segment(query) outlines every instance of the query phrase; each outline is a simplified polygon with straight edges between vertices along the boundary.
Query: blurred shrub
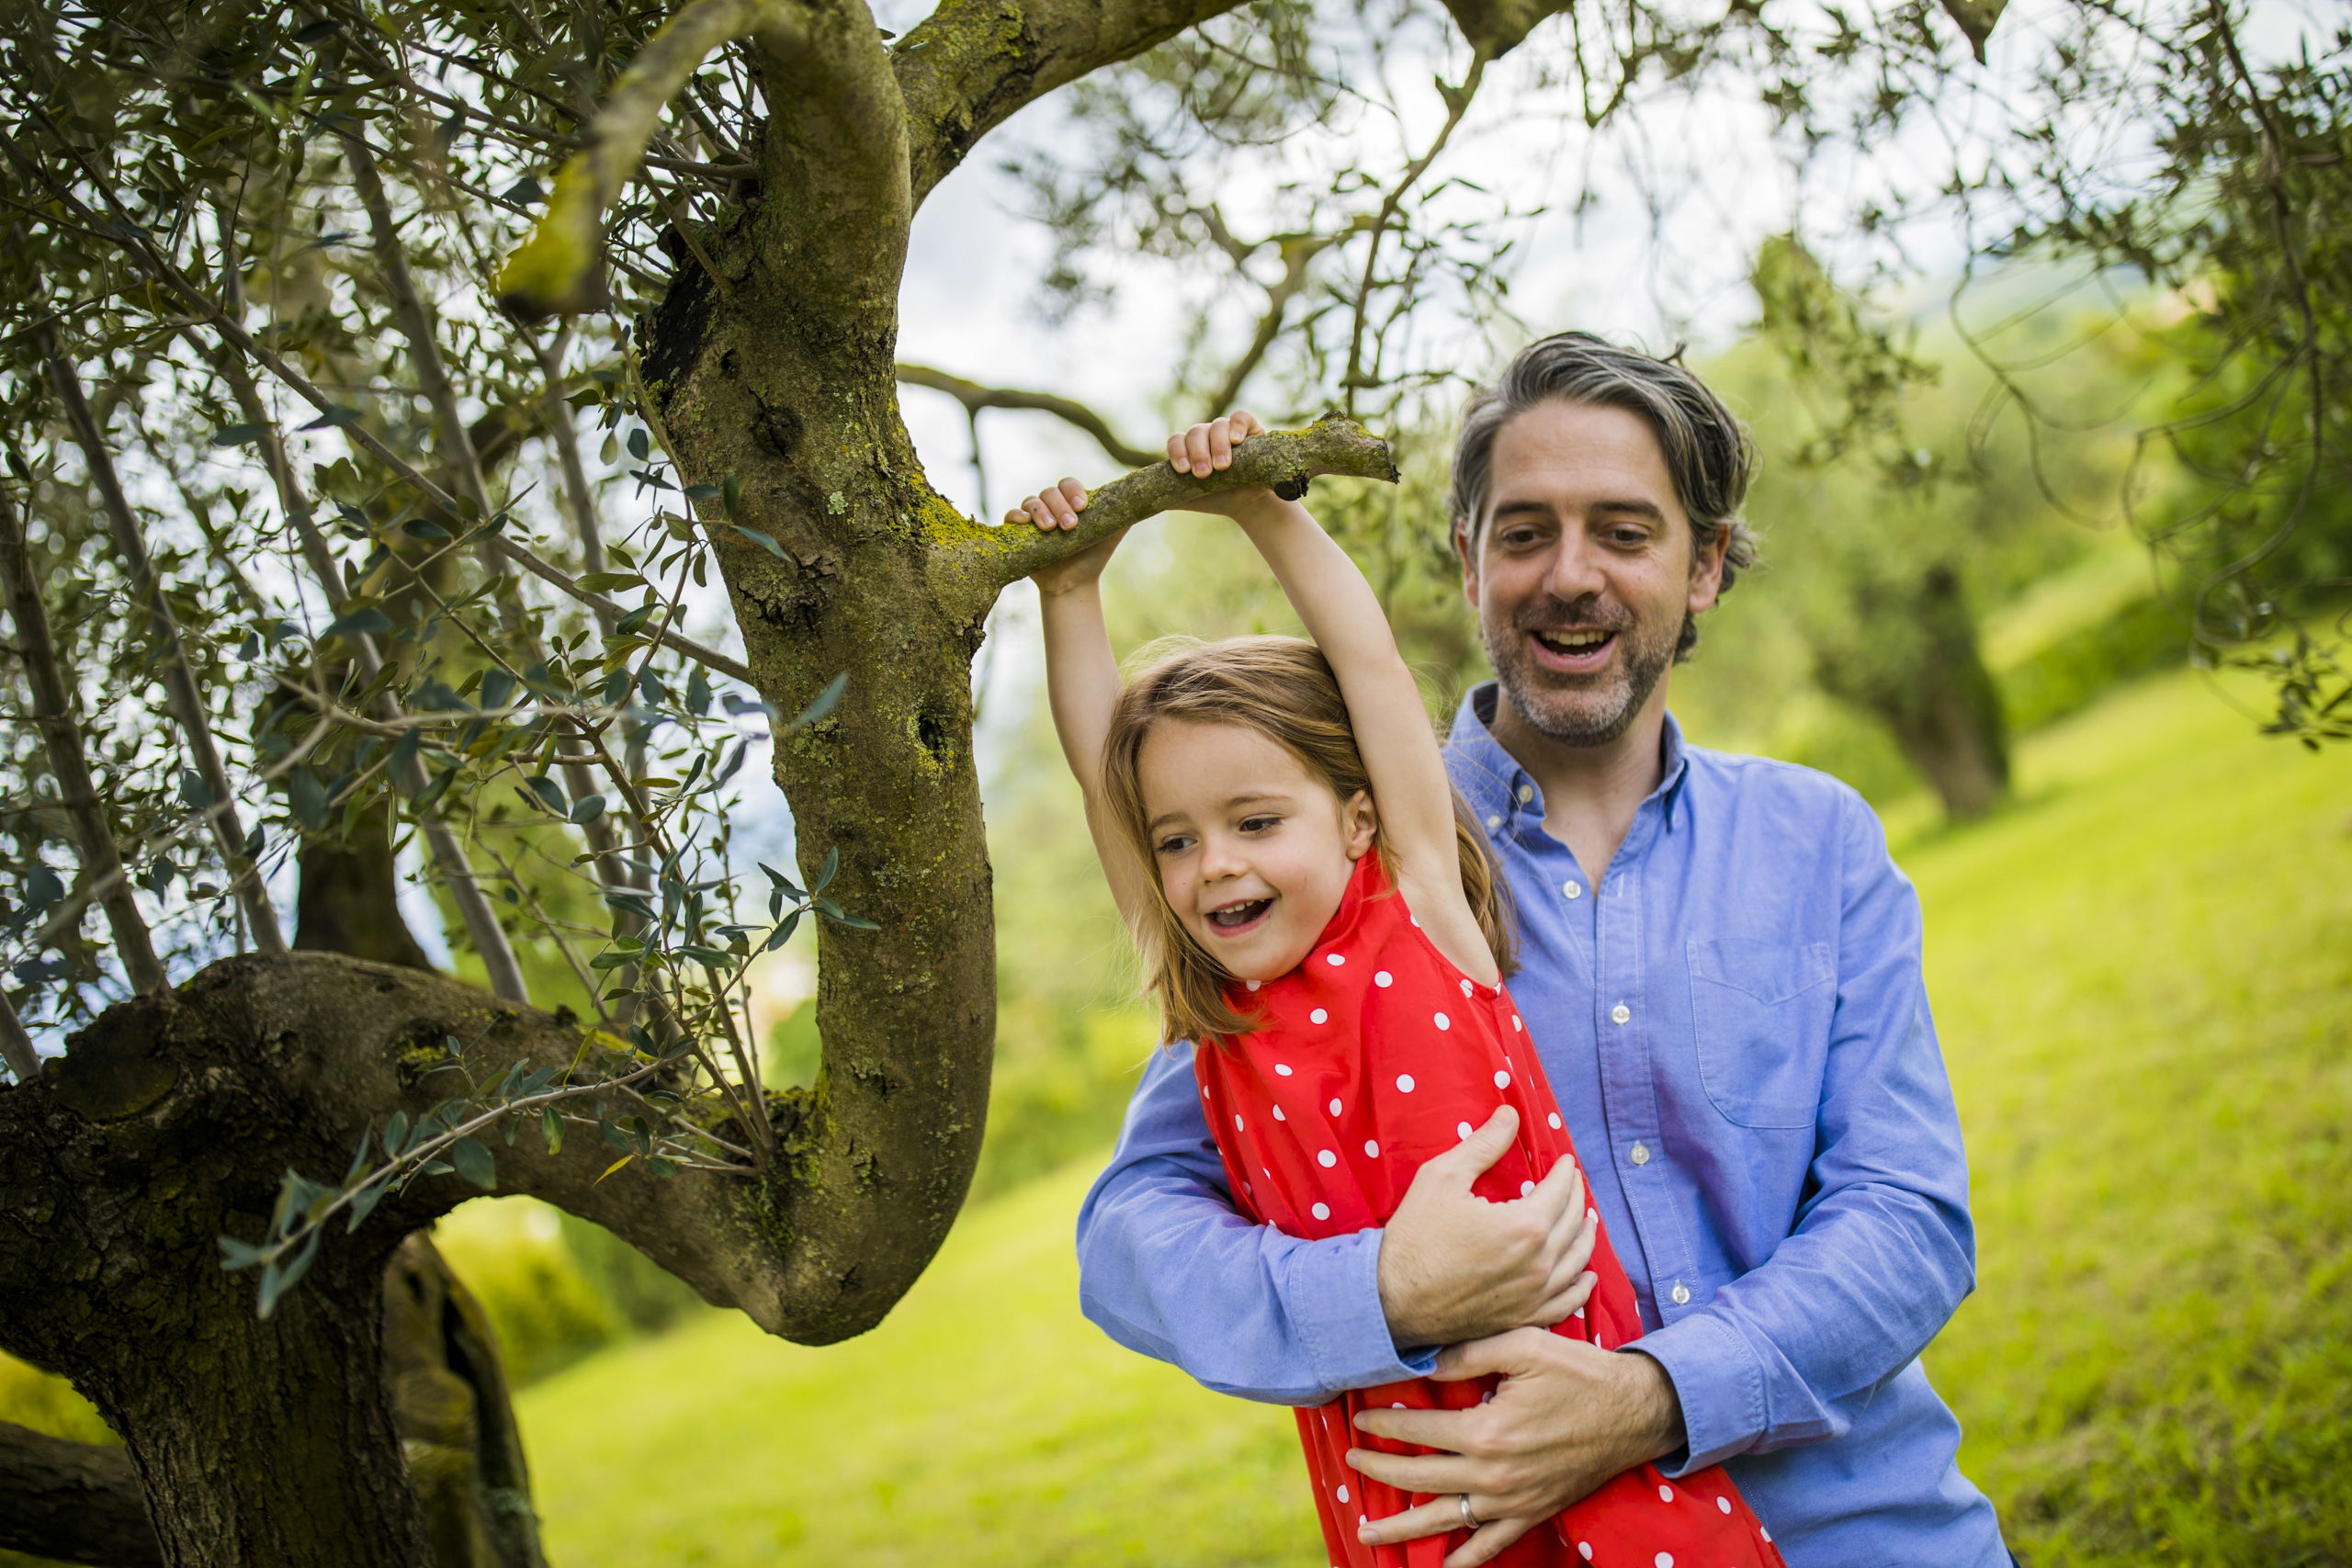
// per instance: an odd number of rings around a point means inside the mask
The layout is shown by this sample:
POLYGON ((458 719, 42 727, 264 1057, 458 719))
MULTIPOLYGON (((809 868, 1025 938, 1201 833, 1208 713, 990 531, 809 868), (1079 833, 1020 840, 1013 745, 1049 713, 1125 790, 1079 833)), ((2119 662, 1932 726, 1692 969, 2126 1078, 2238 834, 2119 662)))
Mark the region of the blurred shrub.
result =
POLYGON ((566 1367, 626 1333, 630 1320, 598 1291, 568 1243, 559 1211, 526 1197, 477 1199, 460 1206, 436 1225, 433 1238, 447 1262, 473 1292, 492 1323, 511 1385, 520 1387, 566 1367))
POLYGON ((593 1294, 637 1333, 658 1333, 705 1304, 693 1289, 643 1256, 637 1249, 605 1228, 568 1213, 558 1214, 563 1247, 593 1294))
POLYGON ((119 1441, 91 1405, 66 1381, 0 1353, 0 1419, 54 1437, 83 1442, 115 1444, 119 1441))

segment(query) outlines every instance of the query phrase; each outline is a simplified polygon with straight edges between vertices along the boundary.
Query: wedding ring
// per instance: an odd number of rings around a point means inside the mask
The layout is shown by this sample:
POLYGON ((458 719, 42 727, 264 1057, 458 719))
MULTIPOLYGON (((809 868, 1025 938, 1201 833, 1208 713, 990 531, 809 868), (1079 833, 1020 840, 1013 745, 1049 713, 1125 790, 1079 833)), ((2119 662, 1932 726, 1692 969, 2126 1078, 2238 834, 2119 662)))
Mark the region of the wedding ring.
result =
POLYGON ((1479 1529, 1481 1522, 1476 1515, 1467 1494, 1457 1494, 1457 1500, 1464 1529, 1474 1531, 1479 1529))

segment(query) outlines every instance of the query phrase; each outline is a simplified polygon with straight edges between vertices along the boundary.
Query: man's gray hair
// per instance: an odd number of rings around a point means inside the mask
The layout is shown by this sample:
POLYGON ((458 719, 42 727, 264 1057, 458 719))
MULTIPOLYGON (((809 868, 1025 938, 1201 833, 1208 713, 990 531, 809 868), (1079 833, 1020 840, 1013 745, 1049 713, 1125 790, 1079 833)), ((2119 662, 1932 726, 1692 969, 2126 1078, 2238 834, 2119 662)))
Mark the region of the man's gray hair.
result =
MULTIPOLYGON (((1491 484, 1492 451, 1498 432, 1512 418, 1548 400, 1624 410, 1641 416, 1656 435, 1699 550, 1728 533, 1721 586, 1724 592, 1757 558, 1757 538, 1739 513, 1758 462, 1750 433, 1715 394, 1679 362, 1616 346, 1588 332, 1567 332, 1544 338, 1519 353, 1495 386, 1476 391, 1466 409, 1453 459, 1448 511, 1476 549, 1491 484)), ((1684 625, 1676 658, 1687 655, 1698 634, 1694 618, 1684 625)))

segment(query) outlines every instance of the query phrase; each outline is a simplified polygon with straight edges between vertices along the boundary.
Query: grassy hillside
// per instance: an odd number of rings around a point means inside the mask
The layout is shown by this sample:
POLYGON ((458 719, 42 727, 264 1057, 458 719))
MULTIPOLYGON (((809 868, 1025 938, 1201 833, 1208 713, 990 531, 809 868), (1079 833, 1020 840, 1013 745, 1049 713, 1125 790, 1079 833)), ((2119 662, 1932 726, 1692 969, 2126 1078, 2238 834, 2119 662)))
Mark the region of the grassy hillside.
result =
MULTIPOLYGON (((2339 1563, 2352 1537, 2352 754, 2313 758, 2269 740, 2185 673, 2129 689, 2025 747, 2018 807, 1961 834, 1895 831, 1928 910, 1930 982, 1976 1168, 1983 1285, 1927 1359, 1969 1430, 1964 1464, 2000 1502, 2021 1556, 2044 1565, 2339 1563)), ((691 1564, 1306 1564, 1317 1561, 1286 1415, 1216 1397, 1107 1343, 1076 1314, 1069 1226, 1088 1173, 1077 1168, 973 1212, 910 1300, 874 1335, 820 1352, 774 1343, 726 1314, 592 1359, 526 1392, 521 1400, 553 1558, 562 1568, 691 1564)))

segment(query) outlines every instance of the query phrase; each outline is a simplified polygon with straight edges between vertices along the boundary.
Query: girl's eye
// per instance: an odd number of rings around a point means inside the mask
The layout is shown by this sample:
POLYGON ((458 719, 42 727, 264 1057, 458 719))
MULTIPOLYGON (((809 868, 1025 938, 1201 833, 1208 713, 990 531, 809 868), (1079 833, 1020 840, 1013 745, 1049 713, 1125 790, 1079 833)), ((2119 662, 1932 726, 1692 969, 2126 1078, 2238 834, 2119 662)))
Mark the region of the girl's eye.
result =
POLYGON ((1280 819, 1277 816, 1256 816, 1244 819, 1240 825, 1242 830, 1246 832, 1255 832, 1268 829, 1277 825, 1280 819))
POLYGON ((1155 847, 1155 852, 1161 855, 1170 855, 1182 852, 1191 846, 1192 841, 1189 837, 1182 835, 1171 835, 1159 842, 1155 847))

